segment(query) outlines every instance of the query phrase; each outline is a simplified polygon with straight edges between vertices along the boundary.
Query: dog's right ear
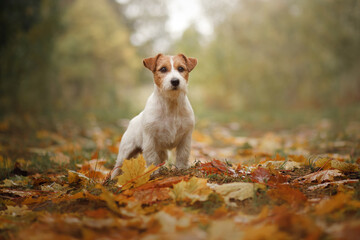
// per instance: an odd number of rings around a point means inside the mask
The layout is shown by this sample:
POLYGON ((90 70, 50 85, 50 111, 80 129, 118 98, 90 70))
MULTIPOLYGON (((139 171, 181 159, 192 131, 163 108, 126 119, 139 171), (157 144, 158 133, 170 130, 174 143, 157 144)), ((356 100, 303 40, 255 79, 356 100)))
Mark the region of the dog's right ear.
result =
POLYGON ((154 57, 143 59, 143 62, 144 66, 153 72, 155 72, 156 68, 156 63, 159 57, 163 55, 160 53, 154 57))

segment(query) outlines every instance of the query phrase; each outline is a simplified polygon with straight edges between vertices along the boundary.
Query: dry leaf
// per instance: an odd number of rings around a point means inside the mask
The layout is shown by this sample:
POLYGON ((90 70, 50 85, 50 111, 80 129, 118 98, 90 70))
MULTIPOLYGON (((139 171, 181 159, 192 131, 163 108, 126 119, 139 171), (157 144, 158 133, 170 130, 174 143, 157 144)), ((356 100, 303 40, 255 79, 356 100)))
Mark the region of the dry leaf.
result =
POLYGON ((336 210, 344 207, 346 203, 350 201, 351 197, 349 194, 339 193, 329 199, 326 199, 321 202, 321 203, 316 206, 316 210, 315 208, 317 214, 322 215, 328 214, 336 210))
POLYGON ((241 201, 250 198, 254 197, 254 195, 258 189, 262 186, 261 184, 253 183, 237 182, 233 182, 235 183, 221 184, 223 185, 213 184, 209 184, 209 187, 215 191, 217 193, 223 196, 225 201, 227 204, 231 204, 229 200, 239 200, 241 201))
POLYGON ((337 169, 343 172, 351 172, 358 171, 358 167, 356 165, 349 163, 344 162, 337 160, 332 160, 331 163, 331 168, 337 169))
POLYGON ((82 164, 77 164, 78 167, 80 167, 82 168, 78 171, 84 174, 86 176, 92 179, 98 179, 102 180, 107 177, 111 170, 104 167, 104 165, 107 161, 104 159, 95 159, 91 160, 82 164))
POLYGON ((69 170, 68 171, 68 181, 70 184, 74 184, 79 183, 84 184, 90 181, 90 179, 84 175, 75 171, 69 170))
POLYGON ((276 200, 278 199, 282 200, 286 202, 290 205, 296 207, 305 204, 307 200, 307 198, 300 190, 289 187, 291 186, 285 185, 280 185, 273 189, 270 189, 267 193, 271 198, 276 200))
POLYGON ((154 189, 149 189, 137 191, 136 190, 133 194, 134 198, 143 203, 144 204, 151 204, 160 201, 166 200, 172 197, 169 195, 170 189, 168 188, 152 188, 154 189))
POLYGON ((139 157, 128 160, 124 160, 124 162, 121 168, 122 172, 122 174, 116 178, 118 178, 117 182, 119 186, 120 185, 123 190, 131 188, 140 186, 148 182, 150 178, 151 173, 158 169, 159 168, 152 165, 150 165, 147 169, 145 160, 142 155, 139 155, 139 157))
POLYGON ((316 182, 321 183, 327 181, 333 181, 335 177, 339 177, 344 175, 338 170, 324 170, 317 172, 306 175, 293 180, 297 182, 308 183, 316 182))
POLYGON ((326 187, 330 185, 342 185, 348 183, 356 183, 360 181, 357 179, 349 179, 347 180, 343 180, 331 182, 327 182, 325 183, 319 184, 312 186, 308 187, 308 190, 312 191, 317 189, 321 189, 326 187))
POLYGON ((300 167, 302 164, 300 162, 288 161, 268 161, 267 163, 266 161, 265 167, 273 166, 274 168, 279 169, 287 170, 291 171, 297 168, 301 168, 300 167))
POLYGON ((17 216, 21 216, 31 212, 33 211, 29 210, 27 206, 7 206, 7 209, 0 212, 0 215, 17 216))
POLYGON ((170 194, 176 202, 177 201, 188 201, 192 203, 196 202, 197 201, 206 201, 208 197, 208 195, 213 192, 212 191, 207 185, 207 180, 205 179, 193 177, 188 181, 182 181, 174 185, 173 184, 173 189, 171 193, 170 194))

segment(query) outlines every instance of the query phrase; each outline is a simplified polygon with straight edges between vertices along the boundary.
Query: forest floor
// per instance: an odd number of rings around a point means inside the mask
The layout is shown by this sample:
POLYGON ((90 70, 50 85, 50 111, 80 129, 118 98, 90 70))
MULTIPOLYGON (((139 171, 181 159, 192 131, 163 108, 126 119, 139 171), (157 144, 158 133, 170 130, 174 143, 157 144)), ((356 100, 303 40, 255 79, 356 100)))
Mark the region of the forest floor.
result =
POLYGON ((119 143, 126 121, 121 121, 117 124, 102 126, 93 119, 81 127, 72 123, 59 123, 50 130, 46 128, 42 129, 28 122, 26 130, 18 127, 8 119, 0 123, 0 239, 161 239, 357 239, 360 235, 360 122, 350 121, 335 132, 333 122, 326 120, 290 129, 278 129, 270 131, 260 131, 248 123, 236 122, 226 123, 198 122, 193 137, 189 170, 176 170, 173 158, 162 166, 150 166, 146 168, 144 160, 141 156, 123 164, 123 173, 118 179, 111 181, 107 178, 115 161, 119 143))

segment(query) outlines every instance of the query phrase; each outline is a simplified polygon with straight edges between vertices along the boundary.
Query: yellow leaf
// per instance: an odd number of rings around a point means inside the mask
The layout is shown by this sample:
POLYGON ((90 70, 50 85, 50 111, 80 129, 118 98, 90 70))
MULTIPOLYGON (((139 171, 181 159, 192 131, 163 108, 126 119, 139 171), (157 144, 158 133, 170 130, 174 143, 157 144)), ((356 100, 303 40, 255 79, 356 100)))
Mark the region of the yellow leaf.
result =
POLYGON ((68 181, 70 184, 75 183, 79 183, 83 184, 88 182, 89 180, 90 182, 90 179, 84 175, 80 173, 70 170, 68 172, 68 181))
POLYGON ((189 201, 193 203, 197 201, 206 201, 208 197, 208 195, 213 192, 212 191, 207 185, 207 181, 208 180, 199 178, 193 177, 187 182, 185 181, 181 181, 181 182, 174 185, 173 184, 173 189, 171 193, 170 193, 172 197, 173 197, 175 201, 189 201))
POLYGON ((358 169, 356 165, 349 163, 344 162, 337 160, 332 160, 331 163, 331 168, 334 168, 344 172, 350 172, 357 171, 358 169))
POLYGON ((325 157, 321 158, 320 158, 316 160, 315 165, 317 167, 324 169, 329 169, 331 166, 331 160, 329 158, 325 157))
POLYGON ((137 187, 142 185, 149 181, 151 173, 158 169, 158 168, 151 164, 147 169, 146 167, 146 163, 142 155, 139 156, 139 157, 128 160, 125 160, 121 168, 122 172, 122 174, 118 177, 118 181, 117 183, 122 186, 122 189, 125 190, 133 187, 137 187))

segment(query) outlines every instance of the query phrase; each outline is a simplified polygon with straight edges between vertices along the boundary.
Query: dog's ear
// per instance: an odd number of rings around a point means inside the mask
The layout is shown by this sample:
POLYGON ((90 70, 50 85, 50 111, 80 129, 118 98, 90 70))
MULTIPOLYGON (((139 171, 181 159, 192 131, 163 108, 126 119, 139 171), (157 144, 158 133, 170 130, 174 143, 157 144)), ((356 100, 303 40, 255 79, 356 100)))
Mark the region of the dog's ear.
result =
POLYGON ((154 57, 150 57, 150 58, 143 59, 143 62, 144 66, 153 72, 155 72, 156 68, 156 63, 159 57, 163 55, 160 53, 154 57))
POLYGON ((186 64, 188 64, 188 68, 189 72, 193 70, 197 64, 197 60, 198 59, 189 57, 188 59, 188 63, 186 64))
POLYGON ((185 61, 189 72, 190 72, 194 69, 197 64, 197 59, 195 58, 187 57, 183 54, 177 54, 182 57, 183 57, 185 61))

